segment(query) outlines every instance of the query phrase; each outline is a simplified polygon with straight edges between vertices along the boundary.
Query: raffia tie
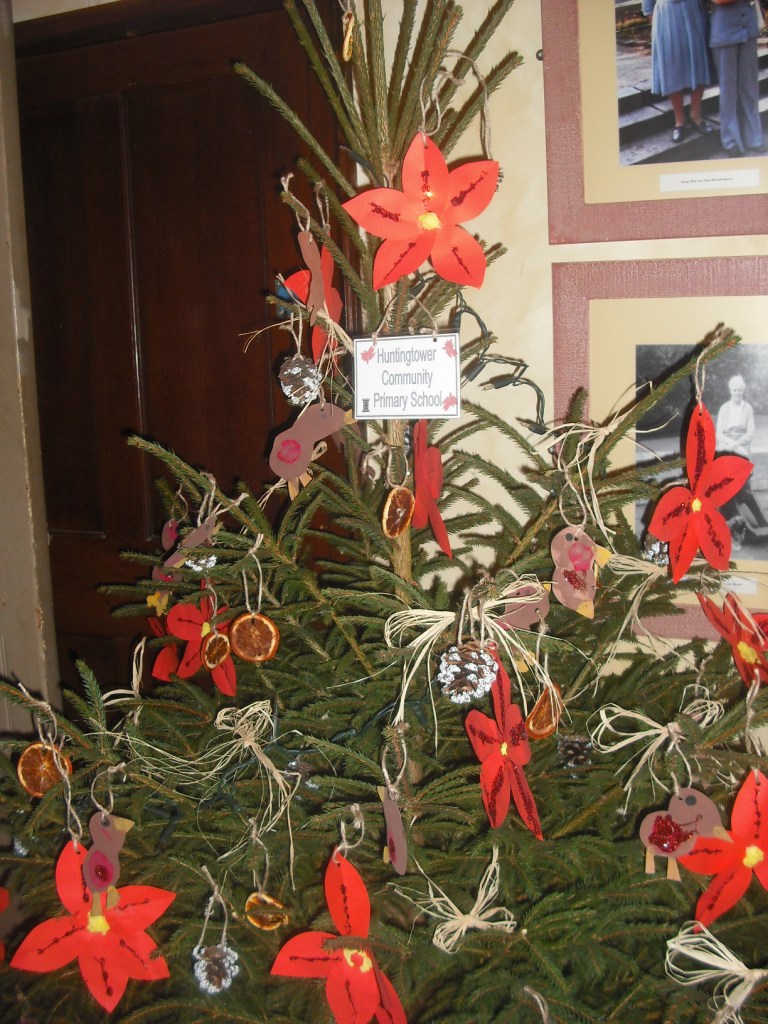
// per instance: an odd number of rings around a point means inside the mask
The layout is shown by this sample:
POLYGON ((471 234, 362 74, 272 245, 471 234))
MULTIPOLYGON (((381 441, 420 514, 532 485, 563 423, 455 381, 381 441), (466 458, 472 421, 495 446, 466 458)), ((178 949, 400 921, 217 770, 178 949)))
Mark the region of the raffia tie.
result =
POLYGON ((462 913, 456 905, 426 874, 417 862, 418 869, 426 880, 428 888, 428 896, 423 895, 413 890, 406 890, 394 884, 393 889, 424 913, 442 922, 436 929, 432 939, 433 944, 442 951, 449 954, 455 953, 461 940, 469 930, 497 930, 509 933, 517 927, 517 922, 512 912, 504 907, 491 906, 499 894, 499 880, 498 847, 494 845, 491 861, 481 879, 476 900, 469 913, 462 913))
POLYGON ((333 855, 334 859, 338 852, 343 856, 360 845, 363 840, 365 832, 365 821, 359 804, 350 804, 351 828, 360 835, 352 842, 348 837, 348 827, 347 823, 343 818, 340 822, 340 831, 341 841, 334 851, 333 855))
MULTIPOLYGON (((666 745, 670 749, 676 749, 685 764, 690 783, 692 779, 691 766, 679 749, 679 745, 684 738, 684 733, 676 721, 662 725, 641 713, 624 709, 615 704, 609 704, 596 711, 600 723, 590 729, 590 737, 596 750, 601 753, 612 753, 637 743, 636 755, 640 753, 640 758, 623 787, 629 798, 633 784, 646 765, 652 782, 668 792, 671 788, 659 779, 654 766, 655 759, 666 745), (615 725, 620 718, 642 728, 635 728, 631 731, 623 731, 615 725), (612 741, 605 740, 608 733, 620 738, 612 741)), ((624 770, 635 758, 631 757, 617 770, 616 774, 624 770)))
POLYGON ((715 982, 714 1002, 718 1009, 711 1024, 741 1024, 740 1011, 756 987, 768 978, 768 970, 750 969, 705 927, 695 922, 688 922, 674 938, 668 940, 665 967, 666 973, 679 984, 689 986, 709 982, 715 982), (687 958, 689 964, 680 963, 687 958))

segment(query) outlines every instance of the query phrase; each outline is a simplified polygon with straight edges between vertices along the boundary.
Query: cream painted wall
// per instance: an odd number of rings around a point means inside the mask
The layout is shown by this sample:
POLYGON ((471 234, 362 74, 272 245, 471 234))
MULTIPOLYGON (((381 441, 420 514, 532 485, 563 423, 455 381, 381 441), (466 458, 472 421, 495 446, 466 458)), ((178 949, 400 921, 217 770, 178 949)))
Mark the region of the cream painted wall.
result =
POLYGON ((118 0, 70 0, 12 0, 14 22, 19 22, 67 12, 72 10, 96 6, 107 3, 118 2, 118 0))

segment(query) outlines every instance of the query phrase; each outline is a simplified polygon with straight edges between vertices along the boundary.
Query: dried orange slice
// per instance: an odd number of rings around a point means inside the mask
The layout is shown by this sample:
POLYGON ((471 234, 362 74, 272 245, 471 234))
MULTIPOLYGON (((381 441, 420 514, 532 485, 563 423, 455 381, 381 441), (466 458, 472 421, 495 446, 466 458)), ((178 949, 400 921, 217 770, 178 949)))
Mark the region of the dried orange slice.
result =
POLYGON ((21 784, 28 794, 34 797, 41 797, 60 781, 62 777, 56 763, 57 756, 62 768, 69 775, 73 774, 71 760, 60 750, 49 744, 39 741, 29 745, 22 753, 17 764, 17 774, 21 784))
POLYGON ((279 643, 279 632, 275 623, 269 618, 263 614, 246 612, 231 623, 229 631, 229 637, 232 649, 239 659, 250 662, 262 662, 272 659, 276 654, 279 643))
POLYGON ((382 514, 382 530, 388 538, 393 539, 399 536, 407 529, 410 524, 415 505, 415 499, 413 494, 406 486, 396 486, 389 493, 382 514))
POLYGON ((248 898, 245 905, 245 913, 248 921, 258 929, 266 931, 274 930, 289 923, 291 917, 285 906, 278 900, 265 892, 253 892, 248 898))
POLYGON ((204 638, 201 644, 200 653, 202 664, 207 670, 212 671, 220 666, 230 654, 231 645, 227 635, 212 630, 204 638))
POLYGON ((563 706, 560 687, 556 684, 545 687, 525 721, 528 734, 531 739, 539 740, 550 736, 557 730, 563 706))

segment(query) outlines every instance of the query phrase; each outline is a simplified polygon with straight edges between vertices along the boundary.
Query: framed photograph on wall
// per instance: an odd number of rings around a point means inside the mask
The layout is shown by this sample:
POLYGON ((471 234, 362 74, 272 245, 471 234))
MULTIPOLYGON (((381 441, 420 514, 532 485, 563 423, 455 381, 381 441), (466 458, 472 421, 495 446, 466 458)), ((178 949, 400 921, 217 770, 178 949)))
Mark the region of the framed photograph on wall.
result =
MULTIPOLYGON (((589 395, 588 417, 600 423, 632 402, 637 387, 665 377, 676 365, 687 360, 693 350, 721 322, 739 334, 742 343, 707 365, 703 398, 718 426, 720 450, 746 454, 756 465, 749 484, 729 510, 737 571, 730 586, 752 610, 768 608, 768 257, 737 257, 711 259, 557 264, 553 266, 555 415, 562 420, 575 390, 586 387, 589 395), (752 414, 751 434, 742 446, 727 431, 731 402, 749 404, 752 414)), ((641 427, 642 443, 629 439, 616 449, 616 466, 636 464, 681 452, 687 418, 694 401, 693 382, 683 382, 641 427)), ((672 635, 712 634, 697 606, 674 623, 672 635)), ((649 510, 640 507, 630 510, 639 539, 644 533, 649 510)))
MULTIPOLYGON (((672 141, 675 118, 669 98, 653 93, 649 22, 626 6, 585 0, 541 0, 550 232, 552 243, 656 238, 768 234, 768 153, 746 151, 739 159, 730 159, 722 152, 720 134, 720 90, 714 76, 703 92, 703 121, 712 131, 702 135, 688 122, 680 141, 672 141)), ((768 49, 761 43, 760 60, 768 68, 768 49)), ((683 94, 688 115, 689 97, 683 94)))

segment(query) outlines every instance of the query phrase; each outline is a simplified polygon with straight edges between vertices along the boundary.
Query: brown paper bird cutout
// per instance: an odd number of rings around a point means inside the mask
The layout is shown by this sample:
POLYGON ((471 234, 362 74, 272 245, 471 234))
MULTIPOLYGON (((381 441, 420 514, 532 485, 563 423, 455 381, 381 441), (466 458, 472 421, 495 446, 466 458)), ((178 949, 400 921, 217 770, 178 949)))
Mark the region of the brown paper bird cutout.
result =
POLYGON ((605 565, 611 556, 611 552, 595 543, 582 528, 569 526, 559 531, 554 537, 551 543, 551 553, 555 566, 552 583, 552 592, 559 602, 570 609, 590 619, 594 617, 594 605, 593 601, 597 585, 595 565, 605 565))

